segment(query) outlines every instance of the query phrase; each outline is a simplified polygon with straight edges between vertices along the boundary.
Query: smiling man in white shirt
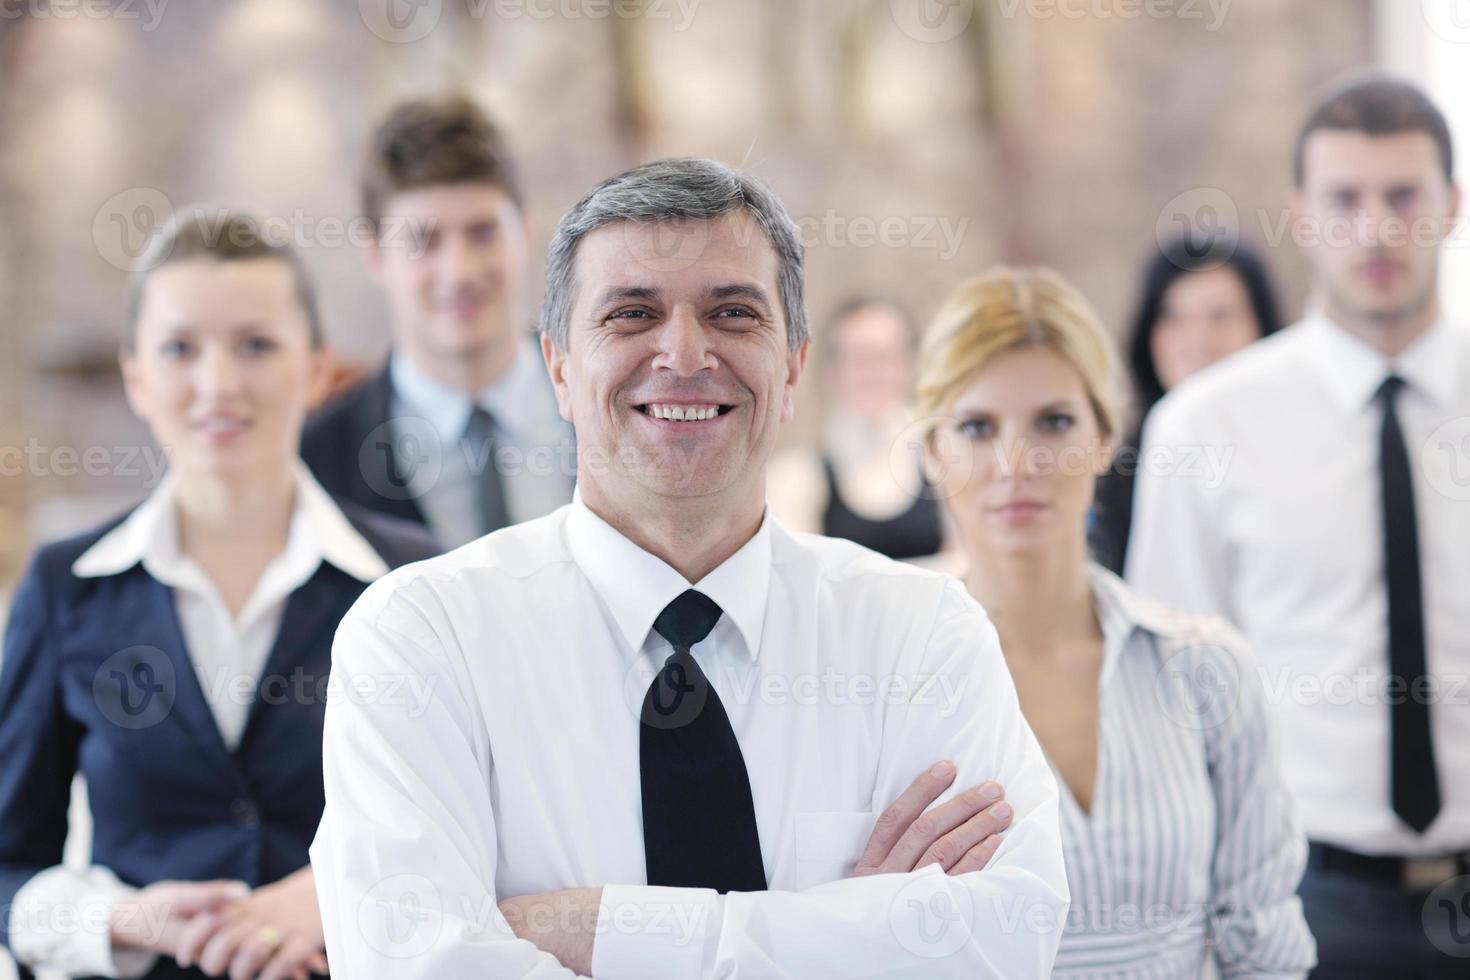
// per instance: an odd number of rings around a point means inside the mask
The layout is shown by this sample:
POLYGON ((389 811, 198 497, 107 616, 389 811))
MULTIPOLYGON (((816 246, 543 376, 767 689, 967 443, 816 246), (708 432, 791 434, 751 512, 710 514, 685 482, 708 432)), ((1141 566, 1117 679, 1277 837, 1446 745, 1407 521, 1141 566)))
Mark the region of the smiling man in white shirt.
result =
POLYGON ((1140 473, 1127 577, 1144 593, 1235 620, 1257 651, 1266 692, 1282 732, 1283 767, 1312 845, 1301 897, 1321 958, 1313 979, 1462 977, 1470 945, 1454 934, 1470 871, 1470 728, 1464 685, 1470 673, 1470 478, 1470 332, 1445 320, 1439 304, 1437 266, 1441 245, 1460 209, 1445 119, 1423 94, 1403 83, 1371 78, 1354 82, 1321 103, 1301 131, 1292 207, 1295 229, 1315 272, 1316 309, 1301 322, 1201 372, 1169 395, 1150 415, 1142 458, 1165 463, 1140 473), (1230 463, 1216 479, 1188 465, 1203 450, 1223 450, 1230 463))
POLYGON ((390 675, 436 678, 436 697, 416 716, 392 705, 344 701, 329 707, 325 741, 327 811, 312 850, 333 971, 353 977, 543 977, 593 974, 606 980, 729 976, 1011 978, 1049 975, 1067 903, 1054 778, 1020 712, 992 625, 956 580, 892 562, 849 543, 785 531, 765 510, 765 465, 791 409, 807 351, 799 234, 779 201, 761 184, 707 160, 650 163, 602 183, 563 218, 549 254, 542 345, 563 415, 576 427, 580 473, 573 503, 544 518, 501 531, 385 581, 343 620, 333 655, 340 679, 390 675), (909 781, 941 760, 935 779, 1000 783, 1007 800, 956 824, 960 793, 914 821, 886 805, 916 798, 909 781), (1004 835, 962 836, 996 811, 1011 821, 1004 835))

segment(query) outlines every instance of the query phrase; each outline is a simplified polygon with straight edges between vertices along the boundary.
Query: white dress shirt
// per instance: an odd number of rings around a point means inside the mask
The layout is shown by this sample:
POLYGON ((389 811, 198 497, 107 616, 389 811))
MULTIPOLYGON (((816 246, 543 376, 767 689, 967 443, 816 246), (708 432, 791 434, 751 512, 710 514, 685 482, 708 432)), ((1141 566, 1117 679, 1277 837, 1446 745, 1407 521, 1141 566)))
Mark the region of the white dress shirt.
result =
POLYGON ((1470 616, 1470 333, 1440 322, 1393 361, 1321 316, 1313 316, 1232 356, 1190 379, 1156 406, 1145 428, 1127 572, 1136 589, 1181 607, 1222 614, 1240 627, 1257 655, 1266 696, 1279 722, 1284 770, 1309 838, 1363 853, 1424 857, 1470 848, 1470 616), (1387 618, 1378 451, 1382 409, 1374 394, 1390 372, 1407 380, 1396 406, 1413 471, 1423 589, 1427 668, 1441 685, 1429 704, 1443 809, 1422 836, 1398 819, 1391 806, 1387 618))
POLYGON ((418 370, 406 356, 393 356, 389 368, 393 394, 390 405, 395 445, 429 445, 428 463, 410 470, 408 487, 438 540, 452 548, 483 534, 479 481, 498 468, 511 524, 546 515, 570 500, 575 480, 575 444, 571 427, 561 417, 537 340, 527 337, 518 347, 517 355, 506 375, 471 400, 463 392, 445 385, 418 370), (475 459, 475 449, 462 442, 474 403, 487 410, 494 420, 494 459, 475 459))
POLYGON ((660 978, 869 976, 943 978, 1044 978, 1051 968, 1067 902, 1054 777, 1024 720, 991 623, 955 579, 892 562, 848 542, 788 532, 767 514, 754 538, 697 584, 725 613, 693 654, 728 710, 749 774, 769 891, 720 895, 708 889, 647 886, 641 816, 639 723, 643 694, 672 649, 650 629, 658 613, 691 584, 601 520, 579 498, 547 517, 494 533, 448 554, 393 573, 367 591, 343 621, 334 644, 333 673, 425 676, 435 694, 416 718, 396 706, 338 702, 327 707, 324 752, 326 811, 311 851, 332 967, 353 978, 570 976, 553 957, 514 936, 496 905, 501 898, 604 885, 592 966, 601 980, 656 980, 660 978), (847 880, 881 811, 926 768, 948 757, 958 765, 957 789, 998 779, 1017 815, 986 870, 952 878, 937 868, 847 880))
POLYGON ((1279 774, 1273 736, 1252 657, 1239 634, 1218 618, 1178 614, 1139 596, 1103 567, 1090 567, 1091 590, 1104 641, 1099 683, 1097 763, 1091 805, 1085 812, 1062 779, 1060 815, 1072 904, 1053 977, 1098 980, 1199 980, 1213 960, 1224 978, 1303 978, 1314 962, 1315 945, 1295 894, 1308 851, 1279 774))
MULTIPOLYGON (((169 474, 143 503, 72 563, 72 573, 83 578, 117 575, 141 563, 148 574, 171 589, 182 636, 202 690, 228 749, 238 746, 253 699, 291 593, 309 580, 324 560, 366 583, 388 572, 386 563, 358 532, 301 463, 295 466, 296 492, 286 548, 266 566, 238 616, 232 616, 216 588, 196 562, 180 551, 174 481, 169 474)), ((132 949, 113 949, 107 929, 37 930, 33 924, 51 921, 48 915, 21 915, 22 911, 48 908, 107 909, 137 892, 102 865, 79 868, 57 865, 35 874, 17 893, 10 918, 11 943, 18 959, 38 972, 64 976, 139 977, 152 968, 156 955, 132 949)))

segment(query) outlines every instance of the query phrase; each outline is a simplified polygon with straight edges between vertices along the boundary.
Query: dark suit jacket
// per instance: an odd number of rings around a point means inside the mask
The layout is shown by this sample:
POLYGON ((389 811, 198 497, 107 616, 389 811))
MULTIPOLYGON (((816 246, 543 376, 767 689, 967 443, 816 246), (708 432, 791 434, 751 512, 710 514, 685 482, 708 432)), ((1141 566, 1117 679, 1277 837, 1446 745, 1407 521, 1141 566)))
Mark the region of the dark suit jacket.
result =
POLYGON ((319 483, 336 499, 350 501, 367 509, 427 526, 427 518, 407 489, 405 467, 414 464, 401 458, 388 427, 393 386, 386 364, 380 372, 345 392, 317 412, 306 422, 299 452, 319 483))
MULTIPOLYGON (((39 871, 61 862, 72 778, 79 771, 86 777, 93 820, 92 862, 109 868, 124 882, 139 886, 163 879, 241 879, 253 887, 274 881, 304 866, 324 805, 320 749, 333 635, 339 621, 366 585, 326 562, 290 596, 239 746, 231 752, 222 740, 184 642, 170 590, 138 564, 120 574, 91 578, 72 575, 72 563, 124 518, 120 517, 97 530, 38 549, 19 587, 7 626, 0 669, 0 907, 8 911, 19 888, 39 871)), ((344 504, 346 517, 390 567, 431 556, 440 550, 425 530, 344 504)), ((203 977, 163 957, 148 978, 203 977)), ((0 916, 0 938, 9 946, 8 915, 0 916)))

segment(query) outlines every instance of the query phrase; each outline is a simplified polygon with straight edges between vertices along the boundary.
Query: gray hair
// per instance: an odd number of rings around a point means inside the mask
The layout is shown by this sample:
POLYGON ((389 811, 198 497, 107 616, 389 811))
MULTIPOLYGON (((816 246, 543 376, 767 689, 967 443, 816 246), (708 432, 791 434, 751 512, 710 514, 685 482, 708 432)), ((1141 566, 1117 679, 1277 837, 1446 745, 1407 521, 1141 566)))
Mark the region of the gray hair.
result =
POLYGON ((580 239, 597 228, 620 221, 653 222, 684 219, 710 220, 742 209, 751 214, 775 249, 778 260, 778 288, 786 322, 788 349, 795 351, 810 338, 803 296, 803 250, 797 226, 773 191, 760 181, 717 162, 698 158, 673 158, 648 163, 603 181, 568 211, 559 224, 548 249, 545 294, 540 329, 561 350, 567 350, 568 323, 575 287, 573 264, 580 239))

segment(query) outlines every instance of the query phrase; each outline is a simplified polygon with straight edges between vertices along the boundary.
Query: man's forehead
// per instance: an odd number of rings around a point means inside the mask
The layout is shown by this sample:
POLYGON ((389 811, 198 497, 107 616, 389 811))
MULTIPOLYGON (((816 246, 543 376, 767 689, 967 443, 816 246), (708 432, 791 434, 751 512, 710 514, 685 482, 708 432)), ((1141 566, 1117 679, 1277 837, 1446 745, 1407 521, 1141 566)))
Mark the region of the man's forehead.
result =
POLYGON ((747 212, 733 212, 710 219, 671 219, 657 222, 617 221, 600 226, 587 234, 578 245, 575 261, 579 279, 584 283, 605 275, 629 280, 644 279, 643 285, 680 283, 686 287, 712 277, 724 279, 740 278, 773 287, 778 265, 776 251, 757 222, 747 212))
POLYGON ((1304 149, 1306 175, 1309 181, 1337 181, 1362 176, 1388 176, 1406 178, 1420 178, 1431 172, 1439 172, 1438 147, 1429 133, 1415 131, 1387 134, 1369 134, 1357 131, 1328 129, 1315 132, 1308 139, 1304 149))

